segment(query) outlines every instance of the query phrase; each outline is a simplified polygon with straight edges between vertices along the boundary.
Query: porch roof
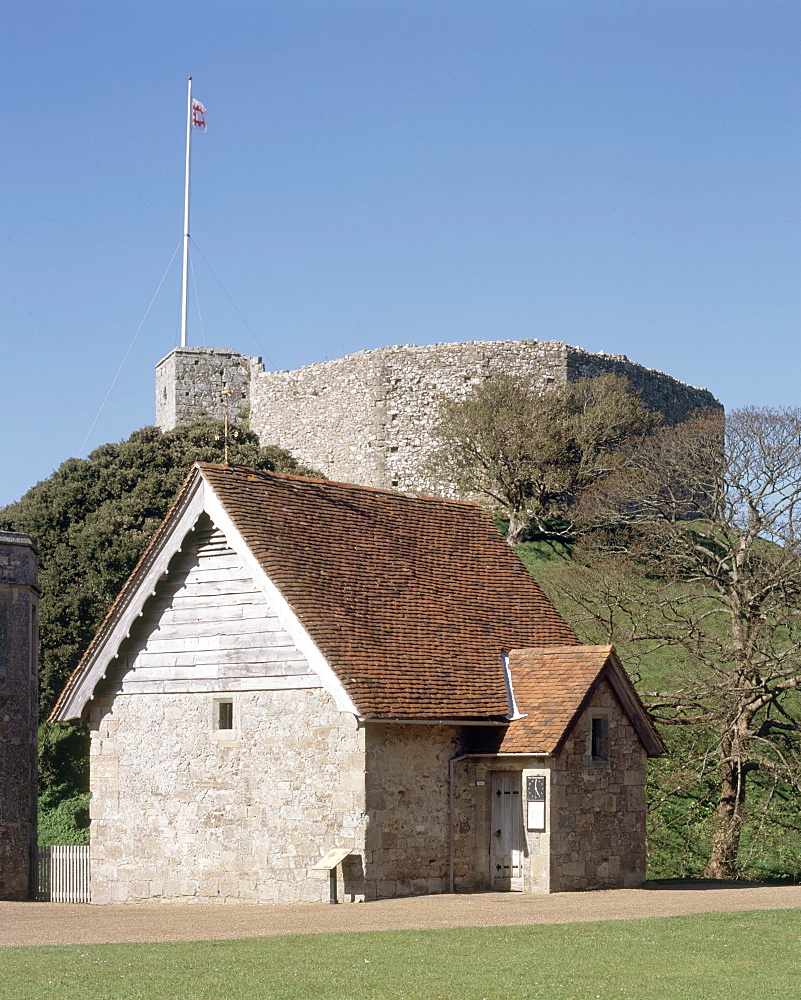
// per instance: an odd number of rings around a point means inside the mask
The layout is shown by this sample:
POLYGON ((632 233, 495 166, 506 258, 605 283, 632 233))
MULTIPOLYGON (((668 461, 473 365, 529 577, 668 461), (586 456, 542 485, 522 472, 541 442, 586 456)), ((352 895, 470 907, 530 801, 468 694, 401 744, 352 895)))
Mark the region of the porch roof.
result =
POLYGON ((517 709, 522 717, 497 730, 482 730, 472 736, 470 750, 475 753, 552 755, 559 752, 576 721, 602 680, 608 681, 650 757, 666 753, 666 748, 612 646, 571 645, 567 646, 549 645, 510 651, 509 666, 517 709))

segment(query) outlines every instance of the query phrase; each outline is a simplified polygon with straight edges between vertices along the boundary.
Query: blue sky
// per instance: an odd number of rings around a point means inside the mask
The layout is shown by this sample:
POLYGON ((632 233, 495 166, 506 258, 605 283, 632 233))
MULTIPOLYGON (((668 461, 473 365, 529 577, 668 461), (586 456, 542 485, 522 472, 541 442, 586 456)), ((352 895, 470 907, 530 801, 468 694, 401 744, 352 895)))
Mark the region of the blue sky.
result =
POLYGON ((208 133, 193 133, 192 239, 199 311, 192 296, 188 342, 262 355, 268 367, 285 369, 388 344, 535 337, 621 354, 713 391, 727 405, 798 406, 801 369, 801 4, 794 2, 547 0, 326 0, 56 2, 11 0, 0 41, 0 78, 4 95, 0 292, 2 467, 0 505, 12 502, 66 459, 154 422, 153 365, 179 342, 180 252, 134 341, 137 330, 181 237, 186 76, 208 109, 208 133), (98 411, 127 352, 127 359, 99 417, 98 411))

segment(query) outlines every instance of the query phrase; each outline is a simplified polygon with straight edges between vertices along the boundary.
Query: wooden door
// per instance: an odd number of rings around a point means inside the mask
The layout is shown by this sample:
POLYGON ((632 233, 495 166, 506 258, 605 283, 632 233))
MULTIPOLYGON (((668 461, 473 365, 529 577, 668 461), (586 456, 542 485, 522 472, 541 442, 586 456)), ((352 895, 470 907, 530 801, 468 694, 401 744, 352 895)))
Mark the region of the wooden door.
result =
POLYGON ((490 860, 491 888, 495 890, 522 891, 524 846, 521 773, 495 771, 491 777, 491 815, 490 860))

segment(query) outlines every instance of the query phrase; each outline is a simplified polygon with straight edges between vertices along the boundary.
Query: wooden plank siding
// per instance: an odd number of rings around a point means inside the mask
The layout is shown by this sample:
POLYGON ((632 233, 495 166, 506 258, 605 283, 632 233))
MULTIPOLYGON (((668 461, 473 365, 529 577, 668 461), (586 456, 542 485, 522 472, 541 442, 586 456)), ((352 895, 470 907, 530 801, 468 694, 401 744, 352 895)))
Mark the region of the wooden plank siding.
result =
POLYGON ((204 515, 169 565, 131 633, 108 668, 104 687, 122 693, 158 693, 253 690, 320 687, 320 682, 265 599, 226 542, 224 535, 204 515))

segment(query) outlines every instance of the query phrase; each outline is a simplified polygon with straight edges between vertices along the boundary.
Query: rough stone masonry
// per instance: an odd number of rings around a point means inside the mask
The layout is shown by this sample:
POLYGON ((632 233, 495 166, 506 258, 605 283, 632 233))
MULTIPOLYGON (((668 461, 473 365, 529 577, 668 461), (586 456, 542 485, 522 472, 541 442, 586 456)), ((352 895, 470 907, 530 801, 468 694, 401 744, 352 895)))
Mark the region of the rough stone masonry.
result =
POLYGON ((189 347, 175 349, 156 366, 156 420, 164 431, 208 415, 222 420, 227 405, 231 418, 247 422, 263 444, 277 444, 330 479, 417 493, 443 492, 424 470, 440 399, 463 396, 470 388, 501 372, 529 377, 541 386, 609 373, 624 375, 650 408, 662 412, 667 423, 680 422, 696 409, 721 405, 708 390, 696 388, 655 370, 638 365, 622 355, 588 352, 557 341, 509 340, 379 348, 289 371, 265 371, 260 359, 229 350, 189 347))
POLYGON ((0 900, 25 900, 29 898, 35 873, 33 862, 37 833, 38 610, 38 553, 33 542, 27 535, 0 531, 0 900))

